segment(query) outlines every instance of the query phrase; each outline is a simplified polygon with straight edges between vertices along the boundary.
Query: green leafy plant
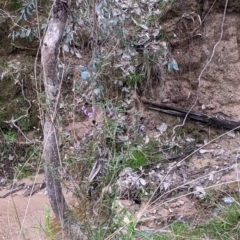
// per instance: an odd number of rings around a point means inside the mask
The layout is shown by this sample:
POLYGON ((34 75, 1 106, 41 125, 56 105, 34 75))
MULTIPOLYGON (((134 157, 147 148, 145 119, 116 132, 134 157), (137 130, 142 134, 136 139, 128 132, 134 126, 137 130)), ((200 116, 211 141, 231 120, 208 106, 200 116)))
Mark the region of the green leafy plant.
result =
MULTIPOLYGON (((41 3, 34 0, 31 0, 27 1, 23 1, 21 6, 19 10, 16 12, 18 13, 16 19, 16 26, 14 26, 13 31, 7 36, 13 40, 14 41, 18 38, 25 39, 29 40, 31 42, 35 39, 39 39, 40 33, 45 29, 47 25, 45 22, 46 18, 45 19, 44 13, 40 14, 38 20, 39 20, 38 24, 33 23, 32 18, 33 20, 36 16, 36 8, 39 12, 40 7, 42 10, 42 7, 38 6, 41 3)), ((12 43, 13 47, 14 46, 16 44, 12 43)))
POLYGON ((51 228, 50 212, 50 209, 44 209, 45 225, 45 232, 48 237, 50 240, 54 240, 54 238, 55 240, 54 235, 51 228))
POLYGON ((134 151, 130 154, 130 158, 126 161, 127 166, 131 167, 133 169, 137 169, 142 166, 144 166, 147 162, 148 159, 146 157, 141 151, 137 150, 132 150, 134 151))
POLYGON ((37 1, 31 0, 27 0, 29 1, 26 1, 22 3, 22 8, 18 11, 20 11, 19 15, 17 19, 17 22, 19 22, 24 19, 26 22, 29 15, 30 16, 32 15, 32 11, 35 9, 36 5, 35 6, 36 2, 37 1))
POLYGON ((31 175, 31 172, 30 174, 28 163, 18 163, 18 164, 14 166, 14 170, 16 178, 19 179, 25 178, 31 175))
POLYGON ((140 84, 142 80, 143 76, 143 74, 132 73, 130 74, 126 77, 126 83, 128 87, 134 87, 136 88, 138 84, 140 84))
POLYGON ((3 136, 5 140, 9 142, 13 142, 14 141, 16 136, 16 132, 12 130, 8 130, 7 132, 1 132, 2 137, 3 136))

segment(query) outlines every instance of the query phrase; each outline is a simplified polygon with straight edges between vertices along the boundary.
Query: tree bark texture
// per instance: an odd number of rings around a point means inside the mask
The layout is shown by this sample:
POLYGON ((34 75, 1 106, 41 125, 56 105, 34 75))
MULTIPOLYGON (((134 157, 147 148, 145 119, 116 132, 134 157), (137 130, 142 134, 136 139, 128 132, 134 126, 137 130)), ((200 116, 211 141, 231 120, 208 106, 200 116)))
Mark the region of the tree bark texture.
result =
POLYGON ((41 59, 43 70, 43 74, 46 98, 46 107, 43 132, 44 136, 43 147, 43 157, 45 161, 45 179, 50 203, 55 216, 60 220, 66 220, 67 214, 67 205, 63 196, 59 172, 58 173, 59 162, 59 158, 57 140, 56 119, 58 108, 58 103, 59 81, 57 77, 57 61, 59 53, 59 49, 63 34, 67 19, 67 10, 69 6, 65 1, 57 0, 53 4, 51 16, 47 28, 43 41, 41 49, 41 59))

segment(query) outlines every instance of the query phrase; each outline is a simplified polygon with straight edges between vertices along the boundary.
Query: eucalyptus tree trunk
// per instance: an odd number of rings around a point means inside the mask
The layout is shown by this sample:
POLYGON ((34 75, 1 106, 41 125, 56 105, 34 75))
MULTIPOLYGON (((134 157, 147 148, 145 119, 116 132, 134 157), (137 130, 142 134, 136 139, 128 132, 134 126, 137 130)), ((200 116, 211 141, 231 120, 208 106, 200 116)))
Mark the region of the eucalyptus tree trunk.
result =
POLYGON ((68 211, 68 207, 62 192, 60 175, 58 170, 60 161, 57 140, 57 125, 59 90, 59 82, 57 74, 57 61, 58 59, 60 46, 63 34, 67 19, 67 13, 70 12, 70 8, 71 0, 54 0, 51 16, 47 26, 46 32, 42 42, 41 53, 41 58, 46 98, 46 106, 43 132, 44 136, 43 147, 43 157, 45 161, 45 178, 50 204, 55 215, 62 223, 64 231, 68 233, 71 239, 77 239, 86 240, 87 238, 82 232, 74 217, 68 211))
POLYGON ((57 123, 56 119, 58 112, 59 85, 59 81, 57 77, 57 60, 59 53, 59 49, 67 19, 67 14, 70 4, 63 0, 55 0, 52 7, 51 15, 42 44, 41 51, 41 59, 42 65, 46 99, 46 106, 44 123, 43 134, 44 134, 43 157, 45 161, 45 179, 50 203, 55 216, 61 221, 67 219, 67 205, 62 192, 60 177, 58 170, 59 164, 59 156, 57 140, 57 123))

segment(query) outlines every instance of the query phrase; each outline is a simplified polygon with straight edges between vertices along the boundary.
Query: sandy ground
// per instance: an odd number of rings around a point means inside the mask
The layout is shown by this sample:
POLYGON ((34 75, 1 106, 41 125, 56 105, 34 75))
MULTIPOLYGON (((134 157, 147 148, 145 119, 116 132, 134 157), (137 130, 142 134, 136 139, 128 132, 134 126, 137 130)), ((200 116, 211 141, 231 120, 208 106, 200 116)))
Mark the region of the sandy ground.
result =
MULTIPOLYGON (((50 203, 49 205, 48 197, 44 195, 44 190, 42 190, 31 197, 23 197, 23 191, 17 192, 8 197, 4 198, 0 198, 0 239, 10 239, 14 240, 21 239, 27 240, 48 239, 43 229, 45 228, 45 217, 44 213, 46 209, 50 210, 50 203)), ((45 177, 43 175, 39 175, 36 180, 37 183, 41 183, 45 177)), ((29 178, 19 181, 30 184, 34 181, 29 178)), ((1 196, 5 190, 4 189, 0 191, 1 196)))
MULTIPOLYGON (((6 198, 0 198, 0 239, 14 239, 12 240, 21 239, 45 239, 44 234, 42 229, 45 225, 44 218, 44 209, 50 209, 48 198, 44 194, 42 190, 31 197, 25 197, 22 195, 22 191, 19 191, 6 198), (21 225, 22 227, 22 235, 21 232, 21 225)), ((43 175, 39 175, 35 182, 43 182, 43 175)), ((20 181, 22 182, 29 183, 33 182, 29 179, 24 179, 20 181)), ((4 192, 4 188, 0 193, 4 192)))
POLYGON ((46 239, 43 229, 45 225, 44 216, 44 209, 49 209, 49 203, 47 197, 42 194, 44 193, 38 193, 33 196, 29 198, 22 196, 16 194, 15 196, 4 199, 0 199, 0 239, 14 239, 12 240, 21 239, 46 239), (21 232, 21 225, 22 227, 22 235, 21 232))

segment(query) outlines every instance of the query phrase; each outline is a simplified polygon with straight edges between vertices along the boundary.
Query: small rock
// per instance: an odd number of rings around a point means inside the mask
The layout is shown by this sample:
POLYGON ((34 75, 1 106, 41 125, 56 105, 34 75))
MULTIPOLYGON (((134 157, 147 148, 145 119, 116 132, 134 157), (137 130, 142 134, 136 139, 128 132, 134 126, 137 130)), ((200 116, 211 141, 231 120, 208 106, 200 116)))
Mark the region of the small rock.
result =
POLYGON ((140 178, 139 181, 143 187, 144 186, 146 185, 146 181, 142 178, 140 178))
POLYGON ((211 153, 215 151, 212 149, 208 150, 203 149, 199 150, 200 154, 209 153, 211 153))
POLYGON ((173 210, 170 208, 167 210, 171 213, 173 213, 173 210))
POLYGON ((178 201, 180 205, 184 205, 184 201, 180 200, 178 201))
POLYGON ((214 172, 211 172, 209 175, 209 180, 212 181, 214 180, 214 172))
POLYGON ((167 98, 162 101, 163 103, 167 103, 171 101, 169 100, 171 99, 167 98))
POLYGON ((236 137, 235 133, 231 131, 232 132, 228 132, 225 134, 231 138, 235 138, 236 137))
POLYGON ((157 210, 155 209, 149 212, 152 214, 156 214, 157 212, 157 210))
POLYGON ((228 205, 233 203, 234 201, 235 200, 231 197, 223 197, 222 200, 224 203, 228 205))
POLYGON ((149 138, 147 135, 144 139, 146 145, 147 144, 148 144, 150 139, 149 138))
POLYGON ((197 186, 196 188, 196 192, 195 193, 198 197, 202 198, 203 197, 207 194, 206 193, 203 187, 201 186, 197 186))
POLYGON ((209 104, 206 106, 208 110, 209 108, 211 110, 215 108, 216 106, 213 104, 209 104))
POLYGON ((188 137, 190 138, 186 138, 186 141, 189 142, 194 142, 195 140, 195 139, 188 137))
POLYGON ((157 125, 156 127, 157 129, 161 134, 167 130, 167 125, 164 123, 160 124, 162 125, 157 125))

